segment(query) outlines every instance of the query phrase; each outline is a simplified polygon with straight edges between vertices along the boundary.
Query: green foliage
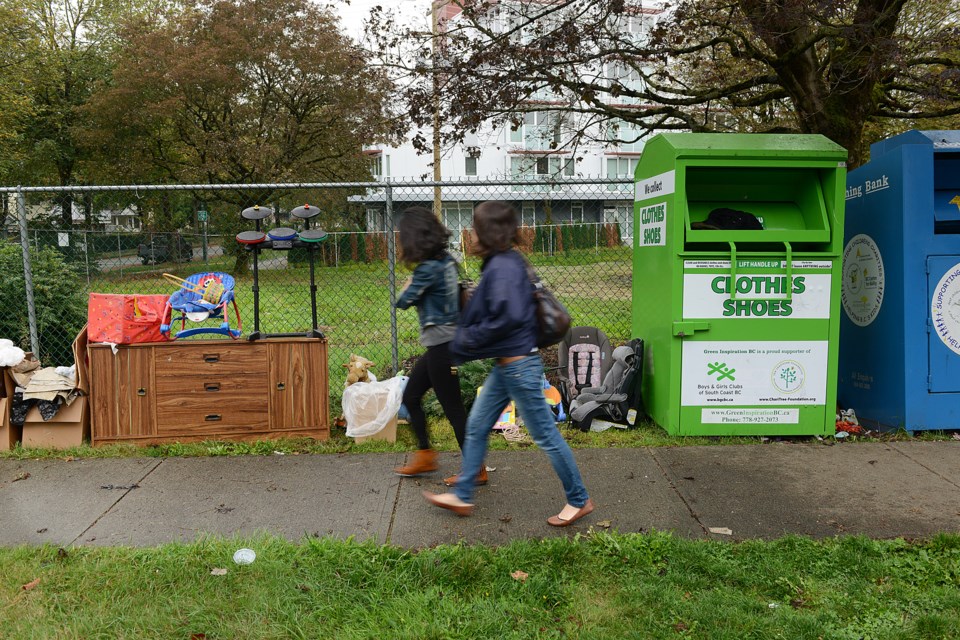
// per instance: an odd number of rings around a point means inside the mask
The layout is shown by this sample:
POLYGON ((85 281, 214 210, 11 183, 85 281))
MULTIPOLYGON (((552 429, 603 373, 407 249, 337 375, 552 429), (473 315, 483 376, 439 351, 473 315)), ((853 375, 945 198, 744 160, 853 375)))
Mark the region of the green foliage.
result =
MULTIPOLYGON (((469 362, 459 366, 459 375, 461 394, 465 408, 468 414, 477 396, 477 390, 484 382, 492 370, 491 360, 478 360, 469 362)), ((432 389, 423 400, 424 410, 427 416, 437 418, 445 417, 443 410, 432 389)))
MULTIPOLYGON (((44 247, 31 252, 31 266, 39 340, 41 347, 40 360, 46 365, 66 366, 73 363, 71 343, 86 321, 86 298, 84 286, 76 267, 66 261, 60 252, 51 248, 44 247)), ((6 244, 0 247, 0 309, 5 310, 0 316, 0 337, 6 337, 25 349, 30 349, 29 325, 21 249, 19 245, 6 244)))
MULTIPOLYGON (((307 175, 316 180, 370 180, 369 160, 361 151, 363 144, 395 140, 390 116, 395 102, 389 77, 369 62, 369 56, 342 33, 335 12, 307 0, 263 0, 253 3, 236 0, 207 0, 168 4, 166 9, 127 23, 110 79, 84 112, 89 121, 89 139, 103 149, 114 170, 132 178, 160 176, 185 182, 230 183, 299 182, 307 175)), ((234 215, 250 204, 233 197, 234 215)), ((254 202, 272 202, 272 192, 254 202)))

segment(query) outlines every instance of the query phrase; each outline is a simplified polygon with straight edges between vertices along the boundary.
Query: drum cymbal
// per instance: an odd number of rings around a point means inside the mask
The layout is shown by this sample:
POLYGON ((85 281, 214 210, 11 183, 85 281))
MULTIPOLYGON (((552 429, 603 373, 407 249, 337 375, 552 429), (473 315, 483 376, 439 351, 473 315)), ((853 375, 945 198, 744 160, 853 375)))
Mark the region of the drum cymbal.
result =
POLYGON ((245 209, 241 212, 241 216, 245 219, 252 220, 261 220, 273 215, 275 211, 269 207, 262 207, 258 205, 253 206, 245 209))
POLYGON ((319 209, 317 207, 307 204, 302 205, 290 211, 291 216, 303 219, 309 219, 314 217, 320 213, 319 209))

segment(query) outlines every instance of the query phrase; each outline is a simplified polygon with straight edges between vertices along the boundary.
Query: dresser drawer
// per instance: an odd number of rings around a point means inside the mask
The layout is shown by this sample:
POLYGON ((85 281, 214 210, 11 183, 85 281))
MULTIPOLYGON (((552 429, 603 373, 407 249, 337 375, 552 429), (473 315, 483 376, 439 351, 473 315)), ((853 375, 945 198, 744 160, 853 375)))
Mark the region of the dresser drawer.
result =
POLYGON ((264 392, 259 394, 211 393, 211 397, 179 395, 158 397, 156 402, 157 414, 157 433, 161 435, 193 435, 207 433, 241 432, 248 431, 266 431, 269 426, 269 417, 267 413, 268 395, 264 392))
POLYGON ((252 373, 248 375, 219 375, 211 373, 205 375, 185 375, 175 376, 171 375, 158 377, 155 387, 155 395, 158 401, 168 401, 178 399, 201 398, 210 402, 222 402, 226 397, 260 396, 266 401, 268 393, 267 381, 264 376, 252 373))
POLYGON ((221 344, 173 345, 155 348, 155 369, 158 380, 170 376, 213 377, 212 379, 223 380, 228 376, 251 375, 259 378, 265 376, 267 369, 266 349, 264 345, 248 343, 228 343, 221 344))

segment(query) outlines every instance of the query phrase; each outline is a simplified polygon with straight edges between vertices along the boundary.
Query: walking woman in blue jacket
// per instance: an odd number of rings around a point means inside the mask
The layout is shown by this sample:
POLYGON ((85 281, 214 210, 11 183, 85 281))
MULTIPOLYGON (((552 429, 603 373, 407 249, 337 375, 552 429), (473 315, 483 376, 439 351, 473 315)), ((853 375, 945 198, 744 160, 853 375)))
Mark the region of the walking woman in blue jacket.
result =
POLYGON ((439 495, 424 491, 423 496, 433 504, 464 516, 471 515, 474 506, 472 500, 477 478, 482 469, 487 450, 488 436, 498 417, 512 398, 534 442, 548 456, 566 494, 566 503, 558 514, 546 520, 552 526, 567 526, 594 510, 570 449, 557 427, 541 386, 543 366, 536 344, 537 327, 532 284, 528 275, 526 261, 515 248, 518 231, 518 214, 509 204, 501 202, 483 202, 474 209, 472 238, 473 252, 483 258, 480 283, 462 314, 450 351, 455 362, 493 357, 495 365, 472 409, 467 422, 462 467, 453 492, 439 495))
POLYGON ((437 453, 431 446, 422 400, 428 389, 433 388, 446 416, 450 422, 459 445, 463 449, 466 415, 460 392, 458 370, 451 360, 449 345, 455 334, 459 308, 458 274, 455 260, 446 250, 450 233, 429 209, 414 206, 403 213, 398 224, 401 258, 406 265, 414 268, 412 276, 396 301, 397 308, 405 309, 416 305, 420 326, 420 340, 427 352, 415 362, 403 395, 403 402, 410 414, 410 423, 418 442, 418 448, 409 463, 396 469, 396 473, 403 476, 415 476, 438 470, 437 453))

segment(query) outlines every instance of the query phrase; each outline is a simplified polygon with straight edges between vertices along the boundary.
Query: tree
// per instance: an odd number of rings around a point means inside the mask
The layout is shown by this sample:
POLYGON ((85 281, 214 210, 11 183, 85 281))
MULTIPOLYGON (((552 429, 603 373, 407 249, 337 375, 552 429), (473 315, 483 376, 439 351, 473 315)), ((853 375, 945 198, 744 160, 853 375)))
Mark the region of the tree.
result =
POLYGON ((427 126, 438 107, 446 142, 456 142, 485 123, 517 125, 523 111, 559 111, 567 114, 571 145, 590 137, 604 139, 611 130, 629 129, 634 138, 657 130, 713 131, 730 125, 730 119, 743 130, 821 133, 849 150, 853 166, 864 158, 863 127, 880 119, 912 120, 960 114, 958 87, 958 10, 956 0, 861 0, 846 2, 831 0, 679 0, 663 10, 635 0, 480 1, 459 3, 443 3, 436 36, 399 28, 379 13, 369 27, 380 51, 397 52, 384 58, 387 65, 414 80, 405 91, 416 123, 427 126), (438 55, 432 59, 426 42, 433 37, 438 55))
POLYGON ((106 148, 113 144, 116 168, 129 167, 131 154, 151 171, 181 182, 232 183, 370 179, 369 165, 361 146, 390 138, 393 131, 389 115, 393 89, 384 74, 367 64, 366 56, 339 32, 336 17, 308 0, 198 0, 184 8, 131 25, 110 86, 100 94, 88 112, 101 124, 96 131, 106 148))
MULTIPOLYGON (((212 184, 343 181, 371 181, 369 160, 363 153, 363 145, 393 140, 395 121, 390 118, 394 91, 384 72, 369 65, 365 54, 340 32, 335 16, 309 0, 195 0, 171 11, 132 22, 124 32, 126 41, 110 83, 91 104, 87 112, 95 123, 88 136, 104 156, 112 156, 112 170, 128 179, 212 184)), ((214 198, 231 206, 225 208, 208 201, 212 224, 222 232, 235 232, 239 209, 256 203, 269 205, 282 196, 269 187, 195 195, 200 199, 214 198)), ((346 194, 325 195, 344 205, 346 194)))
MULTIPOLYGON (((18 135, 20 163, 8 176, 26 184, 50 182, 65 186, 84 181, 79 168, 85 155, 78 141, 78 133, 82 126, 81 110, 92 95, 97 82, 109 76, 111 54, 117 43, 119 22, 136 10, 154 4, 145 0, 0 0, 0 7, 20 24, 17 72, 25 77, 17 96, 30 102, 30 118, 21 120, 18 135)), ((58 200, 62 227, 72 226, 73 197, 65 192, 58 200)))
POLYGON ((0 156, 0 180, 7 185, 15 181, 16 171, 25 159, 23 140, 27 124, 35 112, 27 90, 31 82, 26 67, 29 52, 34 48, 30 38, 31 26, 22 14, 7 2, 0 2, 0 144, 5 150, 0 156))

